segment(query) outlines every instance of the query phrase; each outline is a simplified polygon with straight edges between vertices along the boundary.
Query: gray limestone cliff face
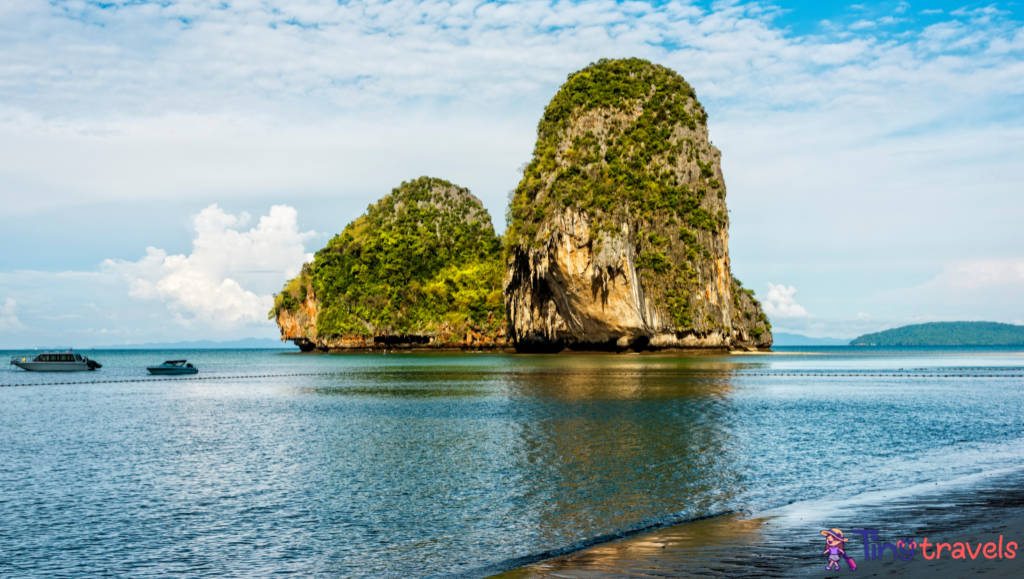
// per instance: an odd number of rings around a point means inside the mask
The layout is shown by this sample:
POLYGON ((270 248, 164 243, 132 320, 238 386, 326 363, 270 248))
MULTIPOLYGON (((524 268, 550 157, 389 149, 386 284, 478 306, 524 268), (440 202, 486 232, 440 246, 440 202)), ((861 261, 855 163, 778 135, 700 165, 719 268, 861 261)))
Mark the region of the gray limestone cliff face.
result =
POLYGON ((599 349, 767 349, 772 343, 770 324, 758 301, 733 277, 729 257, 728 211, 720 151, 710 143, 704 111, 690 87, 674 72, 638 59, 603 61, 571 76, 547 109, 539 127, 536 151, 513 198, 506 241, 506 270, 504 289, 508 332, 520 350, 599 349))

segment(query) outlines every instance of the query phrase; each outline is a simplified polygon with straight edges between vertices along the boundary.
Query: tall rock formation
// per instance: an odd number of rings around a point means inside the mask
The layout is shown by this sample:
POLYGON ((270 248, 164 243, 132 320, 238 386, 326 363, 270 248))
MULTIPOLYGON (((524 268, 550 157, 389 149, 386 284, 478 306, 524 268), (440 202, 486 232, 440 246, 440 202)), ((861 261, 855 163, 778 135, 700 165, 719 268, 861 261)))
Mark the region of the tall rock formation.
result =
POLYGON ((640 59, 603 60, 571 75, 549 104, 539 125, 536 148, 511 201, 506 237, 505 307, 510 334, 520 350, 694 348, 767 348, 773 343, 768 319, 753 295, 732 276, 728 252, 728 215, 725 184, 720 165, 721 153, 708 141, 707 116, 691 87, 676 72, 640 59))
POLYGON ((400 348, 498 348, 507 346, 501 283, 503 271, 501 242, 494 232, 489 214, 468 190, 439 179, 423 177, 397 187, 349 225, 316 254, 315 259, 277 295, 269 317, 276 318, 283 341, 291 340, 304 351, 400 348))

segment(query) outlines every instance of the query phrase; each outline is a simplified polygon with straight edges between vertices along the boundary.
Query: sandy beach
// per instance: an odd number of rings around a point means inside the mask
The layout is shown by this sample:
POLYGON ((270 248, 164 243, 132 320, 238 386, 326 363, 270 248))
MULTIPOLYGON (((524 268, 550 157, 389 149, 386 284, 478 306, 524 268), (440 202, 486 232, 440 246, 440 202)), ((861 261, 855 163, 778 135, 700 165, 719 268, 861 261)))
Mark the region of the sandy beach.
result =
MULTIPOLYGON (((844 498, 796 503, 759 514, 733 514, 670 527, 597 546, 563 557, 541 561, 495 576, 501 579, 648 577, 904 577, 912 578, 1003 577, 1024 577, 1024 556, 1018 547, 1015 558, 986 558, 984 552, 978 552, 979 543, 1003 544, 1005 556, 1007 543, 1024 544, 1024 470, 972 476, 944 483, 932 483, 895 491, 876 492, 844 498), (865 557, 864 535, 853 530, 878 530, 868 546, 896 542, 902 538, 940 543, 968 542, 976 556, 954 559, 946 549, 940 558, 925 559, 919 547, 910 561, 893 561, 892 551, 887 549, 885 559, 865 557), (842 561, 840 571, 826 570, 825 540, 820 531, 833 528, 842 529, 847 537, 846 552, 857 563, 854 572, 842 561)), ((934 546, 927 551, 934 557, 934 546)))

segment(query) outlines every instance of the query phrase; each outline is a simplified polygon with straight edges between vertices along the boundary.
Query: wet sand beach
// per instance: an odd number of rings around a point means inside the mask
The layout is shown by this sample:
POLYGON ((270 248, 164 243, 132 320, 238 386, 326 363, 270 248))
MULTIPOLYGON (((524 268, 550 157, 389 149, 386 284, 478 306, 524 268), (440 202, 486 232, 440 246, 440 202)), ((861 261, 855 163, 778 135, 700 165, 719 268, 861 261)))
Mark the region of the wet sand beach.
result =
POLYGON ((737 513, 675 526, 596 546, 576 553, 535 563, 495 576, 501 579, 659 577, 906 577, 910 578, 997 577, 1024 577, 1024 556, 1018 546, 1016 558, 987 558, 976 550, 979 542, 998 544, 1002 535, 1005 555, 1008 542, 1024 545, 1024 471, 1003 472, 967 477, 944 483, 930 483, 896 491, 887 491, 793 504, 754 515, 737 513), (892 561, 892 551, 887 550, 885 559, 866 559, 863 535, 850 532, 854 529, 878 530, 877 540, 870 540, 869 544, 896 543, 900 538, 928 539, 930 544, 969 542, 977 557, 954 560, 946 550, 939 559, 925 560, 919 547, 910 561, 892 561), (839 572, 826 570, 825 542, 820 531, 833 528, 842 529, 848 539, 846 550, 858 567, 852 572, 844 561, 839 572))

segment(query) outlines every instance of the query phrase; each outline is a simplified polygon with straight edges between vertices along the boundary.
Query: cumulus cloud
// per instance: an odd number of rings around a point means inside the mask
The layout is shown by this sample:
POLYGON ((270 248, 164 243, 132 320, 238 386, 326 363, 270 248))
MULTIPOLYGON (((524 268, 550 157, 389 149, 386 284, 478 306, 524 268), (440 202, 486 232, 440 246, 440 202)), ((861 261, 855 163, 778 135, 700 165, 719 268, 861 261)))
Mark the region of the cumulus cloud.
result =
POLYGON ((799 318, 810 317, 810 315, 803 306, 797 304, 794 297, 797 292, 796 288, 792 286, 787 287, 781 284, 777 285, 769 282, 767 285, 768 291, 763 303, 765 312, 771 317, 782 318, 799 318))
POLYGON ((0 308, 0 331, 13 331, 26 329, 17 316, 18 308, 16 301, 12 298, 7 298, 4 304, 0 308))
POLYGON ((166 251, 152 247, 147 248, 147 256, 137 261, 107 260, 100 266, 105 272, 122 276, 129 284, 129 294, 134 298, 164 301, 180 323, 187 324, 194 318, 216 325, 266 322, 267 312, 272 304, 272 295, 255 293, 243 285, 250 285, 259 274, 275 273, 288 277, 296 275, 303 264, 314 257, 305 252, 304 243, 314 236, 315 232, 299 232, 296 209, 282 205, 272 207, 268 215, 261 217, 257 226, 247 231, 235 230, 249 221, 248 214, 230 215, 213 203, 194 217, 195 237, 191 255, 168 255, 166 251))

